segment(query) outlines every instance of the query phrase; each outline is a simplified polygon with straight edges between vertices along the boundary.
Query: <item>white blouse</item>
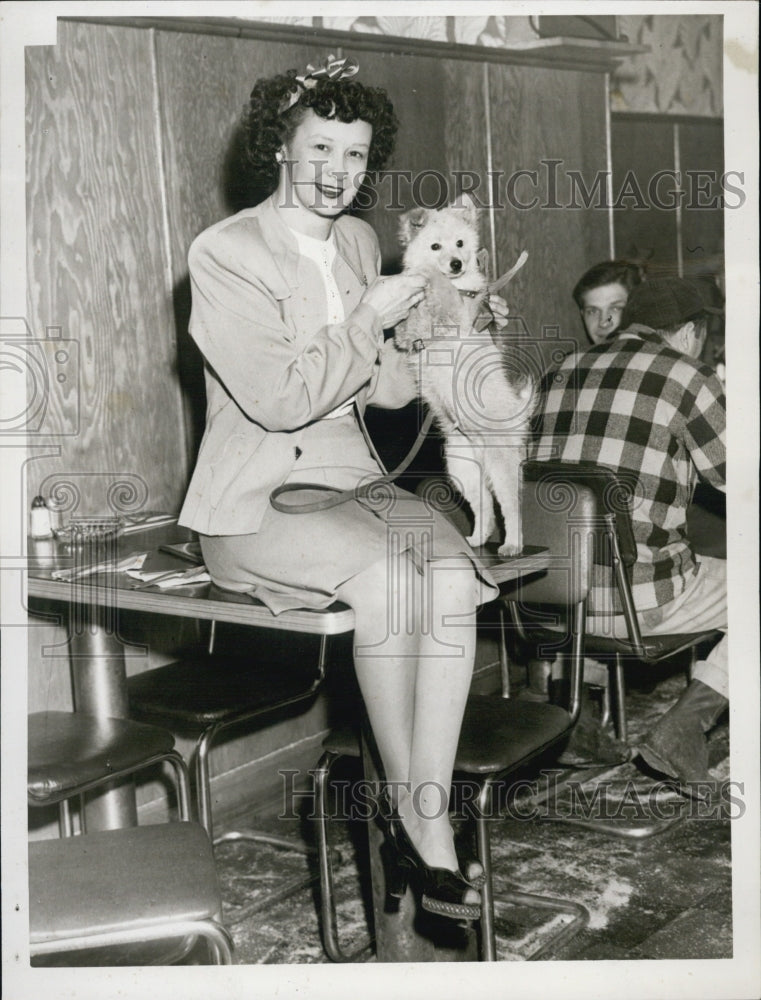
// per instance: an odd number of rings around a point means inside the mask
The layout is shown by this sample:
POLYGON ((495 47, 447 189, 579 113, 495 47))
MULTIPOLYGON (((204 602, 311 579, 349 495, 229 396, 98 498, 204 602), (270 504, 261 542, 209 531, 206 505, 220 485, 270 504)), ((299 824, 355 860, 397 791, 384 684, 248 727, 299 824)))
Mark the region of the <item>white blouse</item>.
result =
MULTIPOLYGON (((317 267, 322 279, 325 290, 327 307, 327 324, 341 324, 345 318, 344 306, 332 269, 337 250, 335 239, 332 232, 326 241, 291 230, 296 238, 300 254, 314 263, 317 267)), ((323 416, 329 419, 351 414, 355 397, 354 396, 323 416)))

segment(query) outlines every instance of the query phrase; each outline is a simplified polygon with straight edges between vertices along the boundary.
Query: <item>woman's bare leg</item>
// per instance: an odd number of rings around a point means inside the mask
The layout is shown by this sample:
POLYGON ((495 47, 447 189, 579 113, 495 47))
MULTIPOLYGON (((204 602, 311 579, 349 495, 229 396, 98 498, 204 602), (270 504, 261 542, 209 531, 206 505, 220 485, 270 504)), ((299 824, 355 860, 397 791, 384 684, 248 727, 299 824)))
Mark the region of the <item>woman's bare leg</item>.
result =
POLYGON ((400 804, 407 828, 427 862, 433 866, 457 868, 448 807, 454 762, 465 708, 471 683, 476 641, 475 616, 475 584, 470 563, 447 565, 443 561, 430 564, 431 626, 423 632, 419 649, 409 780, 412 793, 411 810, 400 804))
POLYGON ((337 596, 353 607, 356 615, 355 660, 357 676, 388 781, 409 783, 410 792, 400 794, 399 807, 407 831, 424 860, 431 866, 458 869, 448 811, 448 800, 457 745, 472 674, 475 649, 475 585, 470 564, 447 566, 440 562, 429 564, 423 577, 416 571, 408 557, 402 556, 398 574, 390 568, 397 581, 390 599, 388 590, 389 566, 376 564, 342 587, 337 596), (389 600, 397 598, 403 611, 401 626, 389 610, 389 600))
POLYGON ((386 780, 393 783, 406 783, 409 777, 419 639, 419 629, 409 630, 397 612, 403 612, 410 602, 410 579, 407 569, 408 560, 402 555, 395 567, 385 560, 374 564, 338 589, 337 597, 352 607, 355 613, 354 656, 355 671, 383 766, 386 780))

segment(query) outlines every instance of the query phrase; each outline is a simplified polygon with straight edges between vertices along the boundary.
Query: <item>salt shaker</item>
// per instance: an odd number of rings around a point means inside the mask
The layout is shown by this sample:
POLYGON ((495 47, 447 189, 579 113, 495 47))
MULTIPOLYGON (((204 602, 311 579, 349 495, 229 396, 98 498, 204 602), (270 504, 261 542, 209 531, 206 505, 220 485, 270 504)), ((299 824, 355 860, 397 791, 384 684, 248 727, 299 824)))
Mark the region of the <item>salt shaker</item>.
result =
POLYGON ((30 534, 33 539, 43 539, 52 537, 52 529, 50 511, 43 496, 38 495, 33 500, 31 506, 31 515, 30 534))

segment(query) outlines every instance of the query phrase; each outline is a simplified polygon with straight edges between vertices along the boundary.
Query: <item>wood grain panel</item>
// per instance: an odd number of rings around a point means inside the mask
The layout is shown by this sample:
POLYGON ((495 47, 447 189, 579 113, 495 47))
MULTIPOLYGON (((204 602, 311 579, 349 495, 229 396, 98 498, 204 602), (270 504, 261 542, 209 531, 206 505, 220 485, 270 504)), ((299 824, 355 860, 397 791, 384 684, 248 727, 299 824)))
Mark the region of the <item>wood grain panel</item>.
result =
MULTIPOLYGON (((650 275, 668 273, 676 275, 678 266, 678 235, 676 210, 653 207, 647 191, 651 180, 658 171, 674 170, 674 123, 665 116, 648 120, 640 118, 629 119, 624 115, 617 115, 612 122, 612 152, 614 205, 619 202, 619 207, 614 209, 614 219, 617 254, 621 256, 649 255, 647 265, 650 275), (626 198, 621 195, 624 190, 642 191, 642 197, 626 198)), ((665 181, 658 187, 664 198, 673 187, 673 183, 665 181)))
POLYGON ((77 473, 81 496, 78 513, 104 513, 109 510, 102 475, 90 477, 82 473, 127 473, 145 481, 141 506, 176 510, 181 502, 186 472, 180 396, 176 376, 171 304, 167 286, 157 154, 154 129, 150 34, 134 29, 60 23, 57 46, 27 49, 27 88, 28 310, 34 334, 41 337, 48 326, 60 327, 63 336, 77 340, 79 348, 79 392, 50 392, 50 417, 61 436, 62 457, 38 463, 36 475, 77 473))
MULTIPOLYGON (((504 172, 499 184, 501 197, 495 220, 499 271, 507 270, 525 248, 530 258, 510 286, 507 295, 513 317, 521 316, 531 336, 540 340, 545 327, 558 328, 560 339, 584 338, 571 297, 572 287, 586 268, 608 257, 607 212, 599 208, 569 207, 573 200, 568 171, 579 171, 587 189, 591 188, 597 171, 605 171, 605 95, 602 78, 594 74, 492 65, 489 74, 494 169, 504 172), (525 176, 514 182, 511 197, 507 180, 519 170, 536 171, 536 180, 525 176), (556 167, 549 166, 549 161, 561 161, 556 167)), ((554 353, 553 343, 545 338, 541 348, 547 362, 554 353)))
POLYGON ((261 195, 247 189, 240 159, 240 119, 255 80, 294 68, 303 71, 307 63, 323 61, 329 53, 318 46, 310 47, 298 44, 268 43, 251 39, 159 32, 156 41, 162 135, 173 260, 173 278, 178 281, 186 272, 186 255, 193 238, 214 222, 260 200, 261 195))
MULTIPOLYGON (((680 164, 687 194, 682 214, 682 248, 685 277, 703 273, 714 274, 723 282, 724 214, 720 204, 724 193, 720 183, 724 170, 723 139, 723 121, 693 121, 679 124, 680 164), (703 195, 698 192, 698 183, 703 185, 703 195), (688 172, 693 172, 691 179, 688 172)), ((727 205, 737 206, 738 195, 727 192, 727 205)), ((737 176, 732 176, 729 183, 737 184, 737 176)))
POLYGON ((480 213, 480 233, 483 247, 490 248, 490 217, 492 213, 488 172, 488 143, 486 105, 486 95, 484 91, 484 64, 448 60, 442 63, 443 87, 439 100, 445 123, 444 144, 448 175, 458 179, 457 190, 474 188, 474 197, 486 206, 480 213))
MULTIPOLYGON (((372 52, 352 49, 348 44, 341 52, 355 56, 360 66, 360 79, 368 85, 382 87, 387 91, 399 122, 396 145, 393 156, 374 190, 378 202, 373 209, 359 214, 371 224, 378 235, 381 246, 384 274, 397 273, 401 266, 402 249, 398 237, 400 215, 415 205, 433 207, 447 203, 454 194, 452 177, 448 167, 446 136, 447 120, 442 99, 446 87, 445 64, 443 60, 432 57, 391 52, 372 52)), ((401 410, 381 411, 370 408, 366 416, 367 426, 382 458, 389 469, 397 466, 407 454, 416 436, 423 414, 414 402, 401 410)), ((434 429, 428 436, 410 467, 404 485, 411 489, 421 477, 439 472, 442 468, 440 437, 434 429)))
POLYGON ((202 359, 188 333, 191 301, 186 256, 192 240, 209 225, 261 200, 263 194, 249 189, 242 161, 240 118, 256 79, 296 68, 303 72, 306 64, 321 61, 329 54, 325 49, 298 44, 268 43, 253 39, 160 32, 155 36, 160 101, 161 135, 169 226, 178 373, 182 387, 188 432, 187 451, 190 464, 194 462, 205 423, 205 400, 202 359))
POLYGON ((445 120, 441 98, 444 81, 442 61, 435 58, 383 52, 354 51, 347 45, 342 54, 355 56, 360 66, 360 78, 366 85, 381 87, 387 91, 399 122, 396 147, 386 171, 398 173, 394 188, 390 176, 381 179, 376 187, 377 203, 373 209, 360 214, 373 226, 380 240, 385 273, 394 273, 400 268, 401 250, 398 239, 399 216, 417 203, 432 207, 447 203, 451 179, 448 175, 445 142, 445 120))

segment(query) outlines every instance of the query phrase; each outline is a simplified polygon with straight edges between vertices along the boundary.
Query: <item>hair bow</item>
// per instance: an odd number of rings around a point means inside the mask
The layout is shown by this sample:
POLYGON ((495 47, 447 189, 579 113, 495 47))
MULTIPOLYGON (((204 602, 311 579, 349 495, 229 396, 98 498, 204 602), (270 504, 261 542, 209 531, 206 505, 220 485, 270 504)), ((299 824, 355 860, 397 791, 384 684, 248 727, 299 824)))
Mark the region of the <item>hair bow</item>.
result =
POLYGON ((339 59, 332 54, 327 57, 323 65, 316 67, 308 63, 304 75, 294 77, 298 87, 292 91, 281 105, 278 113, 283 114, 297 103, 303 91, 314 88, 320 80, 338 81, 353 78, 359 71, 358 63, 350 57, 339 59))

